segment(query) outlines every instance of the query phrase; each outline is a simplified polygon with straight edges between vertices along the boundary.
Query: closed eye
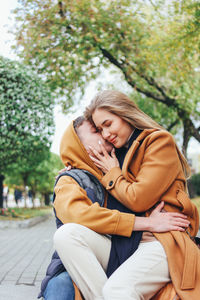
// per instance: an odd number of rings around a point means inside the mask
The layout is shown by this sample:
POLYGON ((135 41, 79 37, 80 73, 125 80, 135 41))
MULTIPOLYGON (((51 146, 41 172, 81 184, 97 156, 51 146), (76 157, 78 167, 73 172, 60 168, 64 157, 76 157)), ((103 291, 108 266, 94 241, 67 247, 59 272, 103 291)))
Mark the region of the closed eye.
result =
POLYGON ((92 133, 97 133, 99 131, 95 128, 93 128, 92 131, 92 133))
POLYGON ((110 121, 106 121, 104 124, 105 127, 108 127, 112 124, 111 123, 110 121))

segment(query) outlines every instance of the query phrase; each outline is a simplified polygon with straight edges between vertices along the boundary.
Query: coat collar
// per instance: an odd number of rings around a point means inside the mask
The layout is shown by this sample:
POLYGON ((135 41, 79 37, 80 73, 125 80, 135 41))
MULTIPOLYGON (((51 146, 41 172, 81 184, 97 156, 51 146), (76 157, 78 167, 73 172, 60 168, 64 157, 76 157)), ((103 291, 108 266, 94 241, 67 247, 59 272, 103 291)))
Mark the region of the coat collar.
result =
POLYGON ((138 148, 145 138, 151 134, 153 132, 158 130, 160 129, 144 129, 138 137, 133 141, 132 145, 128 151, 124 160, 123 167, 122 166, 122 171, 123 175, 127 174, 129 173, 129 176, 132 181, 132 177, 131 174, 128 171, 128 167, 132 160, 138 148))

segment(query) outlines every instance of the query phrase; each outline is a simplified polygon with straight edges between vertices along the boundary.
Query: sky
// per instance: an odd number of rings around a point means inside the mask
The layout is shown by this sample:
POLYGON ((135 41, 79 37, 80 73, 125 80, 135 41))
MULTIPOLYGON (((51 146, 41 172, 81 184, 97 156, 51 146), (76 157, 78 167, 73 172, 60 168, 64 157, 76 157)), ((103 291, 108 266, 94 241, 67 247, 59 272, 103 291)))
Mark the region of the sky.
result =
MULTIPOLYGON (((65 129, 70 122, 78 116, 80 115, 84 108, 90 101, 96 92, 96 86, 97 82, 92 82, 86 89, 83 97, 78 108, 74 110, 74 112, 67 115, 61 112, 61 108, 57 105, 54 111, 55 129, 55 133, 53 137, 52 142, 51 151, 55 153, 59 154, 59 149, 60 141, 65 129)), ((17 7, 17 0, 9 0, 5 1, 1 1, 0 6, 0 55, 12 59, 17 59, 13 49, 11 49, 11 46, 14 42, 14 38, 12 34, 8 33, 8 28, 14 24, 14 19, 13 19, 11 11, 17 7)), ((189 144, 188 151, 188 157, 196 153, 200 153, 200 144, 196 140, 192 138, 189 144)), ((99 81, 110 81, 109 75, 110 76, 108 71, 104 71, 103 78, 100 78, 99 81)))

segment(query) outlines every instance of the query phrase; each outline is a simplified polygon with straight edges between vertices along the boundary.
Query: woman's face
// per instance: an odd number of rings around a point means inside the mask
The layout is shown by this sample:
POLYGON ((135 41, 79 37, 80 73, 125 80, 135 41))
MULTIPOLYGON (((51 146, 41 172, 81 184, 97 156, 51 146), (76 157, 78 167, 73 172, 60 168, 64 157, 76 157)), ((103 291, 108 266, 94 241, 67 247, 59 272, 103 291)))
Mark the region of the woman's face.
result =
POLYGON ((102 134, 103 138, 109 142, 115 146, 113 147, 119 148, 125 145, 133 131, 133 127, 127 122, 118 116, 103 109, 96 109, 92 115, 92 118, 99 132, 102 134))

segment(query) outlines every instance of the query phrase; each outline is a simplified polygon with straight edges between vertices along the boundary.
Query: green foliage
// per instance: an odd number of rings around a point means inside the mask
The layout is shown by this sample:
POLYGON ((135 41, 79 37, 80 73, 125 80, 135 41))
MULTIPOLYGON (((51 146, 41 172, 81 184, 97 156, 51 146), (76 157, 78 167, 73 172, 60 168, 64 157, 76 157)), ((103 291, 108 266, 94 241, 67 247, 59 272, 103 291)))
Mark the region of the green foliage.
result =
POLYGON ((2 215, 2 217, 17 218, 18 216, 18 215, 14 209, 12 208, 7 208, 3 209, 5 208, 0 208, 0 218, 2 215))
POLYGON ((54 128, 53 115, 53 110, 54 104, 49 90, 43 82, 33 71, 19 63, 0 57, 0 125, 1 129, 0 150, 0 174, 5 173, 10 165, 14 164, 12 168, 18 164, 25 169, 28 163, 28 168, 33 167, 43 159, 47 150, 50 146, 50 138, 53 133, 54 128))
MULTIPOLYGON (((106 55, 106 51, 112 56, 114 64, 118 62, 118 67, 131 76, 133 82, 137 82, 138 88, 147 88, 150 93, 160 93, 148 79, 152 78, 169 92, 169 96, 178 98, 183 105, 191 92, 190 83, 197 87, 197 81, 194 76, 193 62, 184 60, 181 51, 176 52, 176 42, 173 46, 173 56, 168 50, 166 46, 173 35, 173 44, 176 38, 173 34, 174 24, 183 23, 182 19, 184 15, 174 0, 168 8, 166 1, 160 1, 156 8, 147 2, 122 0, 117 2, 109 0, 105 6, 105 1, 98 0, 92 1, 83 0, 79 1, 64 0, 57 3, 53 1, 34 1, 22 0, 20 8, 16 10, 18 23, 17 37, 19 45, 24 48, 21 52, 26 61, 35 66, 39 72, 45 73, 53 89, 58 88, 58 91, 66 92, 69 105, 73 103, 74 92, 86 86, 87 82, 98 75, 100 66, 108 67, 111 61, 106 55), (182 79, 186 72, 190 72, 187 83, 182 79), (18 21, 24 20, 23 24, 18 21), (165 10, 166 17, 163 13, 165 10)), ((195 109, 188 103, 187 111, 195 109)), ((63 102, 65 110, 67 104, 63 102)))
POLYGON ((200 196, 200 173, 192 175, 191 179, 190 177, 190 182, 191 182, 194 189, 194 193, 196 196, 200 196))
POLYGON ((43 216, 51 213, 52 212, 52 208, 41 208, 41 207, 39 208, 3 208, 1 209, 0 207, 0 219, 3 220, 22 220, 40 216, 43 216))
POLYGON ((198 60, 199 62, 200 55, 199 57, 200 51, 200 38, 199 40, 200 32, 200 4, 199 0, 186 0, 184 1, 182 0, 182 9, 185 13, 185 17, 186 21, 185 20, 184 24, 179 24, 178 32, 178 38, 179 46, 183 48, 184 48, 184 56, 189 58, 190 59, 198 60))
POLYGON ((14 164, 8 170, 5 182, 11 187, 18 186, 28 186, 33 193, 34 194, 39 193, 43 195, 52 193, 54 185, 55 180, 55 176, 57 176, 59 170, 63 168, 63 165, 58 155, 54 153, 48 152, 43 152, 43 159, 38 162, 37 159, 34 166, 32 161, 29 162, 22 159, 21 161, 14 164))
MULTIPOLYGON (((127 0, 112 1, 96 0, 70 0, 56 1, 19 0, 20 6, 15 12, 16 18, 16 37, 18 44, 18 52, 22 59, 37 69, 39 73, 44 74, 47 81, 50 85, 52 90, 65 96, 60 101, 66 113, 74 102, 75 94, 81 95, 88 83, 102 72, 102 68, 109 68, 114 65, 116 72, 121 73, 122 77, 133 89, 133 95, 140 105, 141 109, 145 108, 148 111, 167 127, 172 128, 174 123, 179 127, 181 123, 184 128, 184 140, 185 149, 191 135, 200 141, 199 129, 195 128, 194 122, 198 120, 200 115, 198 103, 199 99, 199 85, 200 75, 198 71, 199 65, 199 49, 197 45, 193 47, 189 41, 192 35, 187 35, 190 24, 197 27, 199 18, 199 6, 196 0, 186 0, 133 1, 127 0), (152 108, 152 103, 149 99, 156 101, 152 108)), ((195 35, 195 39, 199 39, 199 31, 195 35)), ((117 81, 116 88, 121 89, 117 81)))
POLYGON ((63 163, 61 162, 60 158, 57 154, 53 153, 49 153, 48 159, 42 161, 31 173, 29 177, 27 182, 31 189, 36 191, 44 195, 45 194, 53 193, 53 189, 55 181, 55 177, 58 175, 58 171, 64 167, 63 163))
POLYGON ((45 159, 49 159, 49 149, 41 143, 40 143, 36 149, 35 147, 35 152, 31 152, 30 156, 25 156, 21 158, 16 159, 16 161, 8 166, 6 170, 6 175, 7 180, 6 181, 9 185, 16 186, 22 186, 25 188, 28 184, 28 180, 31 174, 34 173, 37 168, 45 159))

